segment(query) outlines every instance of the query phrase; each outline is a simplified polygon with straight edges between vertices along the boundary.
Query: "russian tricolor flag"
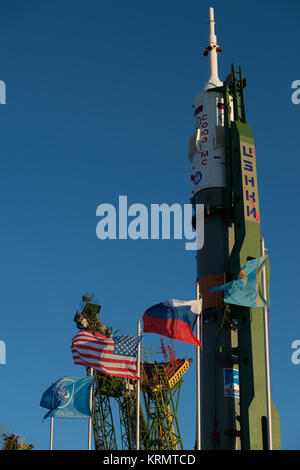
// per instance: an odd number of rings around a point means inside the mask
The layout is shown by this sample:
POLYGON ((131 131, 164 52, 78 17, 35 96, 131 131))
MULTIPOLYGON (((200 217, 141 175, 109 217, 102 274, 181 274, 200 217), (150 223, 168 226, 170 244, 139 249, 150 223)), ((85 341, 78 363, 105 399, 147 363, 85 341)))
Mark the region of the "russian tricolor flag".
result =
POLYGON ((201 312, 202 300, 184 301, 173 299, 171 299, 153 306, 146 310, 143 316, 143 331, 150 333, 150 332, 155 333, 198 346, 201 346, 200 342, 194 335, 192 331, 196 322, 198 316, 201 312))
POLYGON ((201 106, 198 106, 194 112, 194 116, 196 117, 199 113, 203 111, 203 105, 199 105, 201 106))

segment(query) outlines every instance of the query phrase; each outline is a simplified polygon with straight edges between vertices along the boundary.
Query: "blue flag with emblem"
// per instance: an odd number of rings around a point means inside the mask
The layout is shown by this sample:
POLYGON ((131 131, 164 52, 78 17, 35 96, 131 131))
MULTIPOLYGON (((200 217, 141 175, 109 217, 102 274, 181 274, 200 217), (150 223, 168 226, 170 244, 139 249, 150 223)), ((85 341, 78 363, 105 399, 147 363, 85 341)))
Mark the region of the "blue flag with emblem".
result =
POLYGON ((224 302, 226 303, 250 307, 268 307, 268 301, 264 298, 262 290, 262 270, 268 258, 266 254, 265 256, 249 261, 244 265, 239 274, 238 279, 223 285, 212 287, 210 290, 211 293, 218 291, 226 291, 224 298, 224 302))
POLYGON ((90 397, 91 389, 94 377, 92 376, 88 376, 83 378, 75 377, 63 377, 49 387, 44 393, 41 399, 40 406, 50 409, 43 418, 51 417, 58 418, 91 418, 90 397))

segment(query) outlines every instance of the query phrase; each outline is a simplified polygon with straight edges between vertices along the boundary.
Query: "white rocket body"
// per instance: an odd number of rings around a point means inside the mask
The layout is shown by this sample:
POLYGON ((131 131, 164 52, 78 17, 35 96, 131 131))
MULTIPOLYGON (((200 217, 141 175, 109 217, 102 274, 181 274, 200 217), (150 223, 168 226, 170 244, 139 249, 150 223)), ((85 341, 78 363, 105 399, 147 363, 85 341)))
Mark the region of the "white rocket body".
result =
MULTIPOLYGON (((214 24, 213 9, 210 7, 210 30, 208 52, 210 64, 209 65, 210 74, 209 79, 202 90, 196 97, 193 105, 194 111, 194 117, 195 133, 192 138, 193 142, 189 150, 189 157, 192 164, 192 173, 191 177, 192 187, 191 197, 203 189, 216 187, 225 188, 226 184, 225 171, 225 145, 224 112, 224 100, 222 94, 217 91, 207 91, 223 85, 218 76, 217 51, 218 47, 214 30, 214 24)), ((231 116, 233 113, 233 106, 231 106, 231 116)))

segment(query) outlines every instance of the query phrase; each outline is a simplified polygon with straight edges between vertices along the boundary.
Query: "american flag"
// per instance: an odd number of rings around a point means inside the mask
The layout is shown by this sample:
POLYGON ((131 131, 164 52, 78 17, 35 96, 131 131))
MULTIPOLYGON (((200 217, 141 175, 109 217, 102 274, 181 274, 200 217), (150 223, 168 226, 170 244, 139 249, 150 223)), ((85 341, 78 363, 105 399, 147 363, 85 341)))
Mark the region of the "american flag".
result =
POLYGON ((98 333, 84 330, 79 332, 73 339, 71 347, 74 363, 80 365, 92 368, 108 375, 130 378, 134 380, 141 380, 137 373, 137 363, 136 358, 141 337, 135 336, 122 335, 111 337, 104 336, 98 333))

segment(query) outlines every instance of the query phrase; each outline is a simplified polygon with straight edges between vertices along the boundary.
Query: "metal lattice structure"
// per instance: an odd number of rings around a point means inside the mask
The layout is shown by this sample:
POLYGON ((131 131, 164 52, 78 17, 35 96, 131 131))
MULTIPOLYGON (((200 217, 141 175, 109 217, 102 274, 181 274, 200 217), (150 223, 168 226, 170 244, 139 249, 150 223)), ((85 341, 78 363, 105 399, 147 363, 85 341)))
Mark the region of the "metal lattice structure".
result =
MULTIPOLYGON (((183 381, 182 376, 189 369, 191 360, 176 359, 173 343, 161 340, 161 346, 156 352, 163 356, 163 360, 159 362, 150 360, 151 350, 146 350, 146 356, 141 365, 141 394, 143 399, 140 408, 140 448, 146 450, 160 449, 165 450, 172 450, 183 449, 182 439, 179 427, 178 416, 180 393, 183 381)), ((107 375, 94 370, 95 379, 93 389, 93 425, 95 450, 132 450, 136 448, 136 381, 107 375), (118 409, 119 430, 114 426, 114 409, 118 409)), ((97 332, 108 337, 112 336, 112 329, 105 326, 97 316, 101 308, 92 294, 82 296, 82 302, 74 318, 78 328, 97 332)), ((91 374, 88 368, 87 375, 91 374)))
POLYGON ((161 348, 164 358, 164 362, 143 362, 142 367, 142 390, 147 419, 148 437, 148 449, 172 450, 183 449, 183 445, 178 420, 178 412, 181 387, 183 382, 182 376, 189 369, 191 360, 176 359, 173 343, 170 340, 167 349, 165 340, 161 339, 161 348))
POLYGON ((33 446, 32 444, 27 444, 25 443, 25 439, 23 436, 12 433, 6 426, 2 426, 1 428, 0 437, 0 444, 2 447, 1 451, 2 450, 30 450, 34 447, 33 446))

